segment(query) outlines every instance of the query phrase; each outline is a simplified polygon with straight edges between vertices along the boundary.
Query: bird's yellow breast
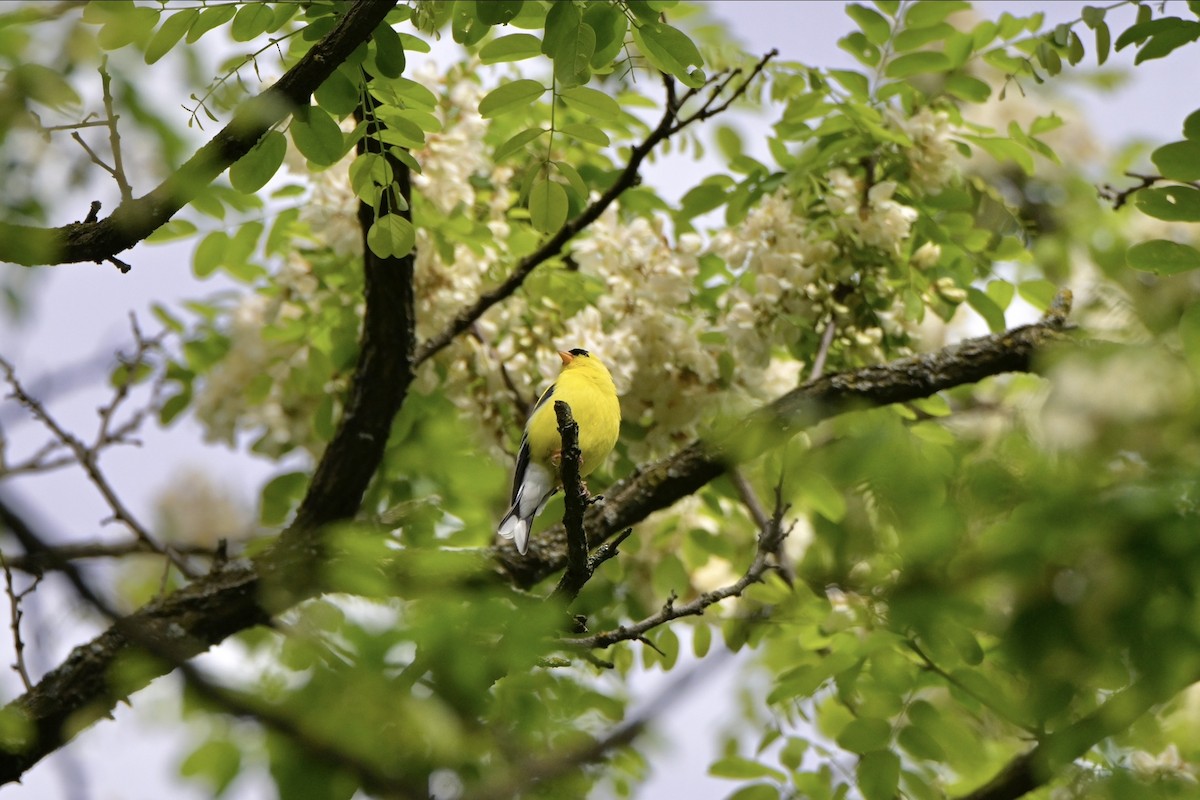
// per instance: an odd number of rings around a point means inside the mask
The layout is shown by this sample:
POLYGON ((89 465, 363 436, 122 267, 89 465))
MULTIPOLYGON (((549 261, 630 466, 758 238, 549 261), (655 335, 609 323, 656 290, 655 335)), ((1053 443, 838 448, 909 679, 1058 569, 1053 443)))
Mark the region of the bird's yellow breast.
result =
POLYGON ((611 452, 619 436, 620 422, 620 407, 615 388, 606 370, 591 368, 564 369, 555 383, 550 397, 535 411, 528 424, 528 433, 531 459, 546 465, 551 465, 554 455, 562 449, 553 402, 561 400, 568 404, 579 427, 579 440, 582 457, 581 475, 586 476, 596 469, 611 452))

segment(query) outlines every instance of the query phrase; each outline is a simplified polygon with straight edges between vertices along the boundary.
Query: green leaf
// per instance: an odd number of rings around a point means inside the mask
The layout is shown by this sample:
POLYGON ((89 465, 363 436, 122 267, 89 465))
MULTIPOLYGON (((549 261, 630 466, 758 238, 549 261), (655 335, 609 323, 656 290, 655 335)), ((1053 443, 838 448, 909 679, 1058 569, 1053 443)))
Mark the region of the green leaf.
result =
POLYGON ((211 6, 201 11, 199 16, 187 33, 186 40, 189 44, 195 43, 207 32, 223 25, 235 16, 238 8, 234 5, 225 5, 211 6))
POLYGON ((147 45, 144 55, 145 64, 152 64, 160 59, 178 43, 200 16, 200 11, 194 7, 180 11, 168 16, 161 26, 151 38, 147 45))
POLYGON ((193 273, 199 278, 206 278, 215 272, 224 262, 230 239, 224 231, 213 231, 206 235, 197 247, 193 254, 193 273))
POLYGON ((330 75, 314 92, 314 98, 319 106, 329 112, 332 116, 343 117, 353 113, 360 100, 360 94, 358 84, 349 77, 344 69, 336 69, 330 75))
POLYGON ((1200 110, 1196 110, 1189 114, 1183 125, 1183 132, 1185 137, 1189 140, 1200 140, 1200 110))
POLYGON ((302 472, 291 472, 274 477, 263 488, 260 500, 260 520, 263 525, 270 527, 282 525, 290 511, 299 500, 308 483, 309 478, 307 474, 302 472))
POLYGON ((569 137, 598 146, 607 146, 610 142, 609 138, 605 132, 597 126, 585 123, 575 123, 561 126, 560 131, 569 137))
POLYGON ((1045 279, 1024 281, 1017 285, 1017 291, 1020 296, 1041 312, 1049 309, 1058 291, 1056 285, 1045 279))
POLYGON ((901 79, 923 73, 949 70, 952 66, 948 58, 944 53, 933 51, 922 51, 902 55, 887 64, 884 72, 888 78, 901 79))
POLYGON ((1138 208, 1144 213, 1162 220, 1177 221, 1200 222, 1200 190, 1186 186, 1170 186, 1168 187, 1142 189, 1135 194, 1135 201, 1138 208))
POLYGON ((860 759, 856 771, 858 786, 864 800, 895 800, 900 774, 900 761, 897 755, 889 751, 881 750, 864 754, 860 759))
POLYGON ((1200 179, 1200 140, 1189 139, 1184 141, 1174 142, 1160 147, 1151 153, 1151 159, 1164 177, 1174 180, 1187 182, 1200 179))
POLYGON ((977 103, 985 102, 991 96, 991 88, 989 84, 977 78, 961 73, 956 72, 946 78, 945 87, 946 92, 957 98, 967 101, 977 103))
POLYGON ((869 79, 863 74, 852 70, 832 69, 828 71, 829 76, 843 86, 854 98, 866 101, 870 95, 870 86, 869 79))
POLYGON ((529 213, 534 228, 543 233, 551 233, 558 230, 566 222, 569 206, 567 194, 563 186, 558 183, 542 177, 532 187, 529 197, 529 213))
POLYGON ((301 154, 317 166, 329 166, 337 162, 345 152, 344 136, 338 124, 327 111, 318 106, 307 106, 298 110, 289 127, 293 142, 301 154))
POLYGON ((241 6, 238 10, 230 27, 230 35, 233 40, 241 42, 249 41, 261 35, 269 30, 274 20, 274 12, 268 3, 249 3, 241 6))
POLYGON ((241 771, 241 747, 224 738, 212 738, 207 740, 189 754, 179 767, 180 774, 185 777, 203 779, 216 797, 222 795, 241 771))
POLYGON ((763 783, 756 783, 742 787, 728 797, 727 800, 779 800, 780 796, 780 790, 775 785, 763 783))
POLYGON ((1160 275, 1171 275, 1200 268, 1200 251, 1190 246, 1166 240, 1159 239, 1140 243, 1131 247, 1126 254, 1127 263, 1135 269, 1160 275))
POLYGON ((601 69, 612 64, 623 48, 629 23, 628 19, 614 4, 593 2, 586 5, 582 21, 592 28, 596 35, 595 51, 590 65, 595 69, 601 69))
POLYGON ((1149 41, 1140 48, 1134 60, 1135 65, 1146 61, 1164 57, 1175 50, 1200 38, 1200 22, 1176 20, 1178 24, 1151 37, 1149 41))
POLYGON ((690 66, 703 66, 703 59, 693 41, 679 30, 667 24, 654 22, 644 24, 633 31, 634 40, 639 49, 651 64, 660 71, 674 76, 690 88, 696 88, 703 84, 703 73, 699 70, 689 70, 690 66))
POLYGON ((845 7, 846 14, 852 18, 863 32, 867 39, 874 45, 881 45, 886 42, 891 34, 891 26, 886 17, 874 10, 858 4, 850 4, 845 7))
POLYGON ((567 105, 597 120, 615 120, 619 118, 621 113, 621 107, 616 100, 604 92, 587 87, 580 86, 563 90, 560 94, 567 105))
POLYGON ((286 137, 278 131, 272 130, 267 132, 249 152, 232 165, 229 176, 231 184, 240 192, 250 194, 258 191, 274 176, 282 164, 287 153, 287 144, 286 137))
POLYGON ((933 42, 947 39, 956 30, 946 22, 940 22, 932 25, 915 28, 906 28, 896 35, 893 44, 894 52, 903 53, 928 45, 933 42))
POLYGON ((1194 372, 1200 372, 1200 304, 1193 304, 1184 311, 1179 321, 1178 328, 1186 359, 1191 366, 1194 372))
POLYGON ((970 8, 970 3, 959 0, 921 0, 909 7, 905 15, 905 26, 910 27, 923 27, 936 24, 945 20, 950 14, 970 8))
POLYGON ((535 36, 525 33, 517 33, 495 39, 487 43, 480 49, 479 54, 482 63, 487 64, 518 61, 536 57, 541 53, 542 41, 535 36))
POLYGON ((415 230, 411 222, 405 218, 395 214, 387 214, 376 220, 368 231, 367 242, 372 252, 380 258, 401 257, 408 255, 415 245, 415 230))
POLYGON ((372 39, 375 49, 375 64, 381 76, 388 78, 396 78, 403 74, 406 64, 406 57, 403 44, 399 36, 393 28, 385 22, 380 24, 372 34, 372 39))
POLYGON ((736 780, 746 780, 766 778, 782 782, 786 779, 782 772, 767 765, 739 756, 728 756, 715 762, 708 768, 708 774, 714 777, 736 780))
POLYGON ((1015 293, 1015 287, 1008 281, 1000 279, 996 279, 989 282, 985 288, 985 292, 996 304, 1000 309, 1007 309, 1009 306, 1015 293))
POLYGON ((180 218, 174 218, 158 228, 144 240, 148 243, 161 243, 185 238, 194 234, 197 230, 196 225, 188 220, 180 218))
POLYGON ((29 99, 57 110, 62 110, 80 105, 81 99, 74 89, 62 76, 59 72, 38 64, 28 63, 18 65, 9 72, 7 81, 19 95, 23 95, 29 99))
POLYGON ((1098 65, 1103 65, 1106 61, 1111 51, 1111 33, 1107 23, 1102 22, 1095 28, 1097 60, 1098 65))
POLYGON ((1083 21, 1088 27, 1093 29, 1104 22, 1106 13, 1106 9, 1092 6, 1084 6, 1081 13, 1081 17, 1083 21))
POLYGON ((553 59, 564 39, 579 27, 582 22, 582 15, 574 2, 559 2, 550 4, 550 8, 546 15, 544 28, 545 32, 540 51, 553 59))
POLYGON ((493 156, 495 161, 499 162, 510 155, 520 151, 527 144, 547 133, 549 129, 537 128, 530 128, 521 131, 511 137, 497 148, 493 156))
POLYGON ((852 720, 837 737, 836 741, 839 746, 848 751, 858 753, 866 753, 886 747, 890 738, 891 730, 890 725, 887 720, 876 718, 860 717, 852 720))
POLYGON ((477 4, 477 13, 480 20, 489 26, 506 25, 520 14, 523 4, 523 0, 486 0, 477 4))
POLYGON ((967 287, 968 304, 986 321, 990 330, 994 333, 1003 331, 1006 327, 1004 312, 987 294, 973 287, 967 287))
POLYGON ((554 76, 559 85, 565 87, 577 86, 588 82, 591 74, 590 63, 596 47, 596 35, 590 26, 582 22, 582 16, 573 3, 555 3, 547 17, 546 37, 542 42, 543 52, 547 51, 554 63, 554 76))
POLYGON ((380 187, 388 186, 392 183, 393 177, 392 169, 386 157, 378 153, 362 153, 352 162, 349 169, 351 188, 360 199, 372 205, 376 205, 380 187))
POLYGON ((517 110, 532 103, 546 91, 546 87, 540 82, 527 79, 522 79, 502 84, 484 96, 480 102, 479 111, 483 117, 490 118, 517 110))
POLYGON ((897 742, 906 752, 919 759, 934 761, 942 761, 945 757, 945 752, 937 742, 927 733, 922 729, 914 725, 908 725, 901 729, 897 737, 897 742))

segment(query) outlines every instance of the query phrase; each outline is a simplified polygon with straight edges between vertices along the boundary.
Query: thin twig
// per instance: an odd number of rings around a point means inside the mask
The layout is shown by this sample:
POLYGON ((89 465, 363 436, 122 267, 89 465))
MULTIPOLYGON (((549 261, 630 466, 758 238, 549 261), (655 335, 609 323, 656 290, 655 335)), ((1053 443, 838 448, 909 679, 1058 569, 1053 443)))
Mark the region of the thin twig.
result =
MULTIPOLYGON (((9 568, 34 575, 40 575, 56 570, 58 564, 64 562, 111 558, 121 558, 137 555, 164 555, 143 540, 135 538, 122 542, 110 542, 96 541, 72 543, 49 547, 47 553, 37 554, 26 553, 6 556, 9 568)), ((171 550, 180 556, 219 558, 219 551, 206 545, 172 545, 171 550)))
POLYGON ((824 331, 816 354, 814 358, 811 374, 809 380, 812 381, 819 379, 823 373, 825 368, 829 351, 835 334, 836 326, 832 313, 824 331))
POLYGON ((15 589, 13 576, 8 562, 0 552, 0 565, 2 565, 5 578, 6 590, 10 603, 10 624, 13 636, 15 658, 13 668, 18 674, 27 692, 33 687, 25 662, 24 655, 25 646, 20 631, 20 626, 23 616, 23 612, 21 608, 21 600, 35 589, 41 578, 34 578, 33 582, 25 589, 18 593, 15 589))
POLYGON ((771 569, 770 558, 788 532, 781 525, 767 527, 760 531, 757 548, 753 561, 746 571, 736 582, 710 592, 704 593, 688 603, 676 606, 673 595, 658 612, 635 623, 590 636, 560 639, 566 645, 582 648, 605 648, 622 641, 638 640, 648 643, 644 636, 650 630, 681 617, 702 615, 708 607, 730 597, 739 596, 751 585, 762 581, 766 573, 771 569))
POLYGON ((133 380, 133 371, 149 350, 157 345, 156 341, 143 338, 134 321, 134 332, 137 339, 137 350, 134 357, 126 365, 126 379, 119 382, 111 401, 99 409, 100 425, 95 441, 90 446, 67 430, 52 416, 41 402, 26 391, 17 377, 14 367, 0 355, 0 370, 11 389, 13 397, 41 422, 64 447, 69 450, 108 505, 112 513, 112 519, 121 523, 155 552, 165 555, 186 577, 194 577, 194 573, 181 558, 157 542, 126 506, 98 464, 100 451, 111 444, 128 441, 128 436, 139 424, 145 413, 144 408, 124 424, 114 427, 115 414, 128 396, 133 380))
POLYGON ((104 57, 99 69, 102 84, 103 102, 105 109, 113 162, 111 171, 118 185, 123 202, 133 199, 133 191, 124 170, 120 137, 117 125, 120 116, 115 112, 113 98, 111 90, 111 78, 107 70, 107 57, 104 57))
POLYGON ((419 365, 442 350, 493 306, 511 296, 523 283, 530 273, 544 262, 558 255, 564 246, 599 217, 624 191, 638 184, 640 165, 658 144, 692 124, 720 113, 747 90, 748 85, 778 52, 773 50, 762 58, 752 73, 724 104, 714 107, 708 102, 686 119, 678 119, 678 105, 672 101, 673 82, 667 81, 668 99, 658 125, 638 144, 631 148, 628 162, 611 186, 574 218, 569 220, 534 252, 521 259, 512 272, 500 285, 480 295, 474 303, 460 311, 446 328, 421 344, 417 349, 415 365, 419 365))

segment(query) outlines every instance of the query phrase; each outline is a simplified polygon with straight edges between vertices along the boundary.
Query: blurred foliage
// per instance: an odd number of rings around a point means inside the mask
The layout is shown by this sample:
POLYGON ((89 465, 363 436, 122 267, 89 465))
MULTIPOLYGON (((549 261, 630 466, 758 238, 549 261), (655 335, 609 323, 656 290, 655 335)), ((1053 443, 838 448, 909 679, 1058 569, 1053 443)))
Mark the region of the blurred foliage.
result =
MULTIPOLYGON (((585 759, 583 749, 627 718, 631 681, 724 648, 752 650, 744 698, 715 698, 731 715, 709 774, 734 782, 734 798, 939 798, 967 793, 1046 736, 1070 728, 1126 689, 1168 699, 1059 764, 1035 797, 1188 797, 1200 775, 1200 706, 1190 686, 1200 675, 1199 285, 1200 109, 1187 117, 1180 139, 1109 154, 1079 125, 1055 85, 1099 91, 1108 83, 1081 70, 1131 48, 1139 65, 1200 40, 1197 3, 1172 17, 1156 3, 1082 6, 1077 20, 1046 31, 1042 13, 1022 16, 958 2, 847 3, 849 70, 771 60, 737 106, 776 115, 761 147, 724 121, 684 129, 663 150, 720 159, 715 173, 695 169, 669 203, 661 186, 641 184, 450 347, 424 364, 396 422, 360 520, 329 535, 326 594, 227 645, 246 657, 237 685, 292 728, 233 725, 211 701, 189 696, 188 719, 197 739, 179 771, 221 797, 245 770, 268 770, 282 797, 338 800, 364 788, 362 771, 333 748, 415 796, 453 797, 516 787, 523 797, 633 796, 661 752, 642 738, 585 759), (542 390, 557 342, 597 347, 623 388, 624 438, 598 485, 667 454, 714 423, 803 381, 824 347, 828 370, 879 363, 1046 308, 1061 285, 1073 287, 1084 346, 1054 355, 1034 375, 1001 376, 915 404, 864 411, 827 422, 710 486, 641 524, 571 607, 596 633, 735 582, 755 557, 755 503, 778 502, 790 534, 781 555, 793 584, 771 576, 733 600, 588 657, 564 642, 572 621, 542 596, 478 580, 507 492, 508 463, 528 402, 542 390)), ((728 92, 758 64, 697 6, 661 1, 415 0, 399 7, 312 98, 150 240, 193 242, 192 273, 228 288, 154 315, 177 338, 160 423, 191 413, 210 437, 282 462, 261 493, 260 523, 285 525, 338 421, 357 354, 362 298, 361 251, 417 257, 418 334, 426 340, 607 189, 663 111, 657 71, 671 76, 685 119, 734 68, 728 92), (397 207, 393 161, 355 148, 367 137, 412 172, 412 209, 397 207), (439 71, 413 65, 438 39, 462 60, 439 71), (365 237, 354 214, 360 200, 375 210, 365 237)), ((335 25, 344 3, 182 4, 158 3, 29 4, 0 13, 0 157, 7 168, 0 219, 45 222, 54 184, 79 185, 94 167, 63 139, 97 118, 95 67, 107 57, 126 138, 155 143, 137 162, 137 186, 150 185, 187 155, 185 128, 214 129, 261 83, 290 66, 335 25), (146 72, 174 71, 190 92, 184 116, 137 88, 146 72), (216 76, 201 70, 203 47, 222 55, 216 76)), ((20 275, 0 277, 9 304, 21 300, 20 275)))

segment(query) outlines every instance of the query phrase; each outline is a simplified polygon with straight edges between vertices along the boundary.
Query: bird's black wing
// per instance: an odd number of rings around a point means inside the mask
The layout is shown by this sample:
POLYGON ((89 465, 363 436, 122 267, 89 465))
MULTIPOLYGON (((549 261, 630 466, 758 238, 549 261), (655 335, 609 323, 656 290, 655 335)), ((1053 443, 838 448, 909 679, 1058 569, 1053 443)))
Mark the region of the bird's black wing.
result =
POLYGON ((554 391, 556 384, 552 383, 544 392, 531 410, 528 416, 530 418, 544 405, 548 402, 554 391))
MULTIPOLYGON (((529 464, 531 452, 527 434, 522 437, 514 475, 510 503, 515 503, 524 478, 524 474, 529 464)), ((544 392, 529 413, 529 418, 548 402, 554 392, 555 384, 551 384, 544 392)))

